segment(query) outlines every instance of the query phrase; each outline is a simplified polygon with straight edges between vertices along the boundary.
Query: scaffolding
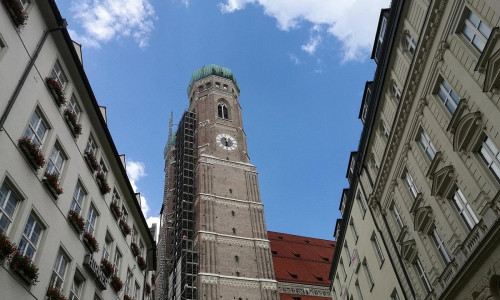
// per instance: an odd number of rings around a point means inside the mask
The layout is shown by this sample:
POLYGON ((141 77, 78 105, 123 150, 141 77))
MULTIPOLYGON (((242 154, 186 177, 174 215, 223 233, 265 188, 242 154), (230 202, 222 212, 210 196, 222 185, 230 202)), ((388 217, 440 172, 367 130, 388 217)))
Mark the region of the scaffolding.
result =
POLYGON ((167 299, 172 300, 193 300, 197 299, 197 288, 198 256, 196 251, 194 251, 194 241, 195 229, 194 212, 195 190, 194 182, 195 178, 196 146, 195 137, 196 113, 187 110, 180 121, 175 139, 175 160, 174 179, 173 206, 172 231, 168 242, 170 247, 169 256, 168 292, 167 299))

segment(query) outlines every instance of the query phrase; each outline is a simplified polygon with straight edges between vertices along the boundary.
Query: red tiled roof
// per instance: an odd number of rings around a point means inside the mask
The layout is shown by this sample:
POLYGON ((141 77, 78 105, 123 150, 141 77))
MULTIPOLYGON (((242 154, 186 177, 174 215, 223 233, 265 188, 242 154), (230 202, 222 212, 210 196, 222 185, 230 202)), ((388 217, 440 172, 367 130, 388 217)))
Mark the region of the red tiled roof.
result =
MULTIPOLYGON (((274 232, 268 231, 268 237, 271 243, 271 248, 276 280, 279 282, 299 283, 323 286, 330 286, 329 273, 336 242, 333 241, 313 238, 274 232)), ((301 296, 301 300, 311 299, 315 300, 322 299, 317 297, 309 298, 301 296)), ((292 298, 280 298, 283 299, 294 299, 292 298)))

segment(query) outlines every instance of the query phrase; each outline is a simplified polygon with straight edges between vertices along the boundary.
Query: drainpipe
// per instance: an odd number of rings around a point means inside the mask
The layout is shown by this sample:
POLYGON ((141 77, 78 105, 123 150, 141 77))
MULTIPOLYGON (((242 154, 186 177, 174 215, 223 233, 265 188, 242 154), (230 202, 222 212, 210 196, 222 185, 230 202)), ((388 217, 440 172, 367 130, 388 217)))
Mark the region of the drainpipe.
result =
MULTIPOLYGON (((147 275, 148 269, 144 270, 144 274, 143 291, 142 300, 146 299, 145 298, 146 283, 147 279, 147 275)), ((154 245, 150 248, 147 250, 146 257, 147 260, 148 254, 149 252, 153 250, 153 255, 155 255, 156 246, 156 242, 154 242, 154 245)), ((151 293, 153 293, 153 290, 151 285, 151 293)), ((154 264, 155 259, 152 259, 154 264)))
POLYGON ((4 131, 4 124, 12 108, 15 103, 22 88, 28 76, 31 71, 40 52, 49 34, 53 32, 61 30, 66 29, 67 25, 66 20, 62 19, 60 23, 59 27, 51 29, 45 29, 41 39, 37 46, 33 55, 30 60, 21 77, 16 88, 13 93, 8 103, 7 107, 3 113, 0 119, 0 131, 4 131))

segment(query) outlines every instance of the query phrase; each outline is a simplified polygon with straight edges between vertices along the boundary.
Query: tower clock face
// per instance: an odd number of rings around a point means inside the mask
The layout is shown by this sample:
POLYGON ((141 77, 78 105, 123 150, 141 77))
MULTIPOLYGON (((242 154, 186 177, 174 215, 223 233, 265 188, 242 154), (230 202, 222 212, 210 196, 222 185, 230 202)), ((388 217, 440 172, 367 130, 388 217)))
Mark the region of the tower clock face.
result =
POLYGON ((235 150, 237 147, 237 143, 235 139, 231 136, 227 134, 220 134, 216 136, 218 146, 226 150, 235 150))

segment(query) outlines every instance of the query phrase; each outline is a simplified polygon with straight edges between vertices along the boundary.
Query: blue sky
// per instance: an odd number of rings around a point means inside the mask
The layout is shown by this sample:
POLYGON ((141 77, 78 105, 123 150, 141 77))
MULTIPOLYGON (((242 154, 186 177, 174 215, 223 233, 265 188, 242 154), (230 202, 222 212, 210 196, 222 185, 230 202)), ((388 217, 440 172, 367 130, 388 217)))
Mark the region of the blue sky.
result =
POLYGON ((241 87, 240 101, 251 161, 257 168, 268 230, 328 239, 332 238, 336 219, 340 216, 338 208, 341 191, 348 185, 345 175, 349 153, 358 146, 361 124, 357 118, 364 84, 373 77, 374 64, 369 58, 380 9, 388 5, 388 0, 217 0, 80 0, 58 2, 62 15, 67 18, 73 39, 83 45, 84 66, 99 103, 107 107, 108 125, 120 153, 126 153, 127 170, 135 188, 144 198, 144 211, 149 219, 158 216, 163 196, 163 150, 167 138, 169 114, 174 111, 174 125, 188 105, 186 89, 193 71, 204 65, 214 63, 230 68, 234 73, 241 87))

